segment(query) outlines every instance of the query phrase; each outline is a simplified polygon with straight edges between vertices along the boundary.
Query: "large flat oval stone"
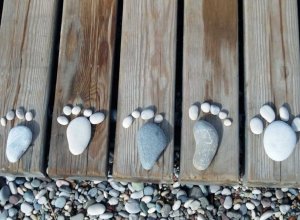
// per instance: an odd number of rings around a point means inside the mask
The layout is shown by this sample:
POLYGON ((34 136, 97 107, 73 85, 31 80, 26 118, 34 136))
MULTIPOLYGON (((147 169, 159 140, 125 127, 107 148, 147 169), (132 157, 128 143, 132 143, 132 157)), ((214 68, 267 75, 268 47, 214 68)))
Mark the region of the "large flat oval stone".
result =
POLYGON ((152 168, 165 148, 167 144, 167 138, 164 132, 157 124, 153 123, 145 123, 139 130, 137 136, 137 141, 139 158, 144 169, 149 170, 152 168))
POLYGON ((294 149, 297 141, 296 134, 290 125, 282 121, 275 121, 269 125, 268 126, 265 131, 263 140, 265 152, 272 160, 277 161, 282 161, 286 159, 290 156, 294 149))
POLYGON ((195 153, 194 152, 193 163, 194 167, 199 170, 204 170, 208 168, 208 167, 211 163, 216 153, 218 147, 219 137, 215 127, 208 122, 203 120, 200 120, 195 123, 193 130, 195 140, 196 144, 195 153))
POLYGON ((71 121, 67 128, 67 138, 70 152, 74 155, 78 155, 82 153, 85 150, 89 143, 91 138, 91 124, 89 120, 85 117, 77 117, 71 121))
POLYGON ((8 136, 6 150, 6 155, 9 162, 14 163, 18 161, 22 155, 23 155, 30 145, 32 141, 32 133, 30 129, 28 127, 24 126, 17 126, 13 128, 9 132, 8 136))

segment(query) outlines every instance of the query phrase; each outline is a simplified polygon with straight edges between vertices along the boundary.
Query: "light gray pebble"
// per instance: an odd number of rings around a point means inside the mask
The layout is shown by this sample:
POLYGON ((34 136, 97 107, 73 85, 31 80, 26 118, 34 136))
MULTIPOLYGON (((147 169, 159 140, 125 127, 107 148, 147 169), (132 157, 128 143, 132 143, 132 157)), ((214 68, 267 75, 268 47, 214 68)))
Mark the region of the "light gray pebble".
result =
POLYGON ((129 196, 133 199, 141 199, 144 195, 143 190, 140 191, 134 192, 129 196))
POLYGON ((144 189, 144 183, 138 182, 132 182, 132 184, 131 185, 135 192, 136 191, 140 191, 144 189))
POLYGON ((29 215, 33 210, 33 206, 26 202, 25 202, 23 203, 22 203, 20 208, 23 213, 27 215, 29 215))
POLYGON ((57 220, 65 220, 65 217, 61 215, 57 217, 57 220))
POLYGON ((37 188, 41 185, 41 181, 38 179, 33 179, 31 183, 31 185, 33 188, 37 188))
POLYGON ((121 211, 117 213, 119 214, 119 215, 124 218, 129 218, 129 213, 125 211, 121 211))
POLYGON ((118 197, 120 194, 120 192, 114 189, 112 189, 109 191, 109 195, 111 195, 113 197, 118 197))
POLYGON ((278 189, 275 191, 276 198, 278 199, 278 200, 283 198, 284 196, 284 194, 282 190, 278 189))
POLYGON ((8 211, 7 210, 4 210, 0 211, 0 219, 3 220, 7 220, 8 216, 8 211))
POLYGON ((47 190, 45 189, 43 189, 37 193, 35 197, 35 199, 39 200, 37 199, 39 199, 47 193, 47 190))
POLYGON ((168 217, 171 210, 171 206, 168 204, 164 204, 161 210, 161 216, 165 218, 168 217))
POLYGON ((223 205, 225 209, 230 209, 232 206, 232 198, 230 196, 226 196, 225 201, 224 199, 224 204, 223 205))
POLYGON ((182 196, 186 196, 188 194, 183 190, 179 190, 176 195, 177 200, 178 199, 182 196))
POLYGON ((221 187, 217 185, 212 185, 210 186, 209 187, 209 191, 214 194, 215 193, 220 190, 221 190, 221 187))
POLYGON ((70 220, 83 220, 84 219, 84 215, 81 213, 78 214, 74 216, 70 217, 70 220))
POLYGON ((267 208, 271 206, 271 202, 269 198, 263 198, 261 201, 261 203, 263 207, 263 208, 267 208))
POLYGON ((200 202, 196 200, 195 200, 191 202, 189 206, 191 209, 192 210, 194 211, 198 209, 199 207, 200 209, 200 202))
POLYGON ((203 196, 203 194, 200 188, 201 187, 195 186, 193 187, 189 190, 188 196, 191 198, 196 199, 197 199, 203 196))
POLYGON ((151 202, 152 198, 151 196, 145 196, 140 200, 142 201, 146 203, 147 203, 151 202))
POLYGON ((284 204, 286 205, 280 205, 279 207, 280 211, 284 216, 290 209, 290 205, 288 205, 284 204))
POLYGON ((55 201, 55 207, 58 208, 62 209, 65 205, 66 203, 66 198, 62 197, 58 197, 55 201))
POLYGON ((175 211, 179 209, 181 205, 181 201, 180 200, 176 200, 173 205, 172 208, 173 211, 175 211))
POLYGON ((222 195, 227 196, 231 195, 231 190, 227 188, 224 188, 221 193, 222 195))
POLYGON ((209 202, 207 198, 205 197, 200 197, 199 200, 201 204, 201 207, 206 208, 209 204, 209 202))
POLYGON ((153 187, 149 186, 146 186, 144 189, 144 194, 145 196, 149 196, 153 195, 154 191, 153 187))
POLYGON ((125 209, 128 213, 133 214, 139 213, 140 212, 140 208, 139 203, 138 201, 133 199, 129 199, 125 204, 125 209))
POLYGON ((47 203, 47 200, 45 196, 43 196, 39 198, 38 201, 39 204, 43 205, 47 203))
POLYGON ((119 202, 118 198, 114 197, 112 197, 108 200, 108 204, 112 205, 113 206, 118 204, 119 202))
POLYGON ((140 218, 138 216, 134 214, 130 214, 128 217, 129 220, 137 220, 140 218))
POLYGON ((92 188, 88 191, 88 195, 92 197, 96 197, 97 193, 98 193, 98 189, 96 188, 92 188))
POLYGON ((263 196, 268 198, 271 197, 272 197, 272 193, 268 191, 264 193, 263 196))
POLYGON ((111 187, 116 190, 123 193, 125 191, 125 187, 121 184, 117 182, 111 181, 113 182, 110 182, 111 187))
POLYGON ((88 207, 87 210, 87 214, 92 216, 96 215, 100 215, 104 213, 106 209, 104 205, 99 203, 95 204, 94 204, 88 207))
POLYGON ((252 210, 255 209, 255 205, 253 203, 249 202, 248 203, 247 201, 246 206, 248 210, 252 210))
POLYGON ((102 214, 98 217, 101 219, 109 219, 113 218, 113 213, 106 212, 102 214))
POLYGON ((3 203, 3 205, 8 201, 9 197, 11 194, 9 187, 6 185, 2 187, 0 191, 0 199, 2 205, 3 203))
POLYGON ((16 195, 17 193, 17 188, 14 182, 9 182, 8 184, 11 194, 16 195))
POLYGON ((241 219, 241 217, 242 217, 240 213, 236 212, 235 212, 230 211, 226 213, 227 217, 230 219, 241 219))

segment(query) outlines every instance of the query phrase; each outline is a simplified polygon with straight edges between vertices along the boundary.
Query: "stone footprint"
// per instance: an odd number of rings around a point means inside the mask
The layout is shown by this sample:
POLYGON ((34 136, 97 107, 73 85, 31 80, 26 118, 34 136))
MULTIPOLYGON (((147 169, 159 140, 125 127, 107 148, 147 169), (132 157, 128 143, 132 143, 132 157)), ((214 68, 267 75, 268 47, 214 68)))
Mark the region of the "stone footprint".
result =
POLYGON ((293 152, 297 142, 297 138, 296 133, 300 131, 300 117, 295 117, 290 126, 288 123, 290 119, 290 114, 286 106, 280 106, 279 112, 280 120, 276 120, 275 112, 270 105, 264 104, 260 109, 260 114, 263 119, 265 119, 268 124, 264 131, 263 121, 257 116, 253 117, 250 121, 250 129, 252 133, 258 135, 264 132, 263 141, 264 149, 268 157, 275 161, 282 161, 288 158, 293 152))
POLYGON ((141 118, 147 122, 140 127, 137 134, 137 141, 138 153, 141 164, 144 170, 151 170, 168 144, 168 139, 164 131, 159 125, 164 119, 162 114, 158 114, 155 116, 154 110, 147 108, 141 112, 138 110, 133 111, 132 113, 123 119, 122 126, 127 129, 132 125, 133 121, 141 117, 141 118))
POLYGON ((213 116, 219 117, 219 119, 224 120, 224 125, 229 127, 232 123, 231 119, 228 118, 228 114, 226 110, 221 110, 219 106, 210 103, 206 101, 206 102, 202 103, 200 107, 196 104, 191 105, 189 109, 189 115, 190 119, 196 122, 193 128, 193 133, 195 140, 196 145, 194 154, 193 159, 193 164, 196 169, 201 170, 206 170, 211 163, 217 151, 219 144, 220 138, 217 130, 214 125, 207 121, 203 118, 198 119, 200 114, 200 110, 205 114, 209 113, 213 116))
POLYGON ((57 122, 61 125, 67 126, 67 130, 66 130, 68 145, 70 152, 74 155, 78 155, 82 154, 87 147, 91 139, 92 133, 92 125, 96 125, 101 123, 104 121, 105 117, 104 113, 98 112, 93 113, 92 109, 86 109, 82 111, 81 107, 77 105, 73 107, 69 105, 65 105, 63 109, 63 115, 57 117, 57 122), (72 115, 75 117, 70 121, 72 115))
MULTIPOLYGON (((6 156, 9 162, 14 163, 18 161, 27 150, 31 144, 33 139, 33 134, 31 130, 28 126, 20 124, 18 124, 18 125, 10 129, 7 140, 6 147, 6 156)), ((2 126, 5 127, 9 121, 13 121, 16 117, 20 120, 32 121, 33 119, 33 112, 29 111, 25 113, 24 109, 20 107, 20 108, 16 109, 16 111, 12 110, 8 111, 6 115, 6 116, 1 117, 1 121, 0 121, 2 126)))

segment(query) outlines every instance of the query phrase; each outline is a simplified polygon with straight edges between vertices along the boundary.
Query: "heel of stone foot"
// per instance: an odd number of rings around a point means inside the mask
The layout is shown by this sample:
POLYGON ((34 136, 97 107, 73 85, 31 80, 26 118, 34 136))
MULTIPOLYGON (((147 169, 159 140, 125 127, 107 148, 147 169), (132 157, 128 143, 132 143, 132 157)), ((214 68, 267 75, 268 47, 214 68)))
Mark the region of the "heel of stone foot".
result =
POLYGON ((200 105, 200 103, 195 103, 190 106, 188 114, 189 114, 189 118, 193 121, 196 121, 193 128, 193 133, 195 140, 195 150, 193 158, 193 164, 196 169, 201 171, 205 170, 209 167, 213 160, 217 152, 219 144, 220 138, 217 130, 212 124, 205 120, 201 120, 200 117, 201 111, 205 114, 210 114, 217 117, 223 121, 224 126, 229 126, 232 124, 232 120, 228 116, 228 111, 220 108, 218 104, 210 104, 207 100, 200 105))
POLYGON ((232 119, 228 117, 228 111, 224 109, 221 109, 218 105, 214 104, 210 104, 207 100, 200 105, 200 106, 196 103, 192 104, 189 109, 189 117, 192 121, 196 121, 199 118, 201 111, 206 114, 210 113, 211 114, 219 117, 223 122, 225 126, 231 126, 232 122, 232 119))
POLYGON ((70 152, 74 155, 78 155, 82 154, 87 147, 91 139, 92 135, 92 129, 91 125, 97 125, 101 123, 105 120, 105 114, 101 112, 94 112, 90 109, 82 110, 81 106, 77 105, 73 107, 71 105, 67 105, 63 107, 63 114, 57 117, 57 122, 61 125, 67 126, 66 134, 69 148, 70 152))
MULTIPOLYGON (((18 161, 27 150, 32 142, 33 135, 31 129, 26 126, 22 125, 18 125, 10 129, 7 139, 6 148, 6 156, 9 162, 14 163, 18 161)), ((16 118, 20 120, 32 121, 34 117, 31 111, 26 112, 24 108, 20 107, 15 110, 17 111, 12 110, 8 111, 5 116, 1 117, 0 121, 2 126, 5 127, 9 121, 13 122, 16 118)))
POLYGON ((122 122, 122 126, 127 129, 131 126, 134 121, 140 118, 147 122, 141 126, 138 130, 137 135, 137 141, 138 153, 141 164, 144 170, 151 170, 165 149, 168 143, 168 139, 165 133, 162 128, 157 125, 164 121, 164 117, 162 113, 155 115, 153 108, 148 107, 141 111, 139 107, 129 115, 124 118, 122 122))

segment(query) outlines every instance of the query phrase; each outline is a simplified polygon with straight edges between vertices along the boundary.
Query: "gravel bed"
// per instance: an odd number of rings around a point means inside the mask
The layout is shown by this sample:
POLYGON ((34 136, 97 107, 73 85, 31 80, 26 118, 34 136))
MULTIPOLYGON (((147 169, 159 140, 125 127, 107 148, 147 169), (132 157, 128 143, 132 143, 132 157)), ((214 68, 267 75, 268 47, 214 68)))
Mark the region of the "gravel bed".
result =
POLYGON ((205 219, 279 219, 300 220, 300 198, 299 189, 289 188, 274 189, 262 188, 249 188, 239 185, 230 187, 195 185, 182 185, 176 181, 173 185, 157 184, 152 184, 117 182, 110 178, 106 181, 73 181, 24 178, 19 177, 15 178, 3 178, 0 182, 1 187, 0 194, 0 219, 56 219, 60 220, 67 219, 75 220, 90 219, 194 219, 200 220, 205 219))

